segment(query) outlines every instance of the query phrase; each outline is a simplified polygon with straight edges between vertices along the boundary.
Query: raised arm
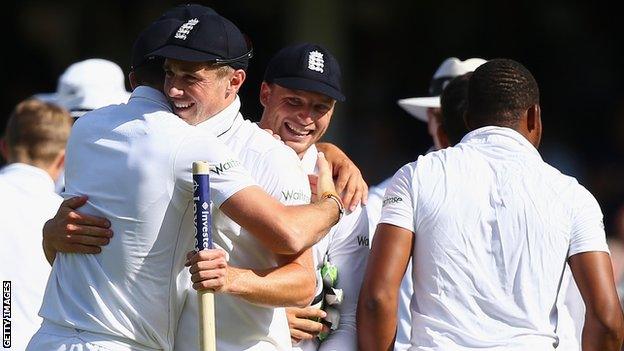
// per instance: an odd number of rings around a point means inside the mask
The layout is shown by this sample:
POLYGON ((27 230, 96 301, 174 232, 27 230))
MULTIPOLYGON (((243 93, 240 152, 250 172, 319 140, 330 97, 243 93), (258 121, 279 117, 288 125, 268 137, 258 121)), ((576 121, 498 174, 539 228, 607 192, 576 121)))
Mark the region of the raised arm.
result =
POLYGON ((355 210, 356 206, 361 203, 366 206, 368 195, 368 187, 359 169, 347 155, 338 147, 330 143, 315 143, 317 149, 325 154, 328 161, 331 167, 333 176, 336 180, 336 192, 340 194, 345 205, 351 211, 355 210))
POLYGON ((375 234, 359 298, 357 309, 357 329, 359 350, 393 350, 397 324, 397 313, 398 297, 401 281, 405 273, 411 254, 413 238, 413 233, 406 229, 385 223, 380 223, 375 234))
POLYGON ((624 334, 624 325, 621 305, 619 301, 614 282, 611 262, 608 252, 585 252, 574 255, 569 258, 569 264, 575 280, 586 306, 585 324, 582 335, 582 351, 620 351, 624 334))
MULTIPOLYGON (((339 221, 341 204, 333 198, 319 198, 314 204, 294 206, 285 206, 256 186, 250 186, 236 193, 223 203, 220 208, 225 214, 250 232, 272 251, 279 254, 292 255, 310 247, 324 237, 330 228, 339 221)), ((319 153, 318 161, 319 175, 317 187, 319 196, 327 193, 336 194, 329 167, 322 153, 319 153)))

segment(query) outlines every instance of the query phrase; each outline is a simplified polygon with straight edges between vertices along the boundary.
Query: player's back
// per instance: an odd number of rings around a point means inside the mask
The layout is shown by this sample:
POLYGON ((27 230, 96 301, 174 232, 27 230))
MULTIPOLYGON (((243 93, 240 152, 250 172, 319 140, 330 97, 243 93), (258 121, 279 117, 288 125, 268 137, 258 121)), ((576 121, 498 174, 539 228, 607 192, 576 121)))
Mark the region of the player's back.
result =
POLYGON ((457 146, 420 157, 415 165, 413 180, 415 209, 414 282, 415 295, 412 301, 412 344, 437 350, 460 347, 493 350, 524 350, 530 346, 540 350, 552 349, 556 342, 556 298, 570 246, 575 209, 580 200, 586 201, 588 193, 573 178, 565 176, 543 161, 534 147, 517 132, 503 128, 484 128, 471 133, 457 146))
MULTIPOLYGON (((96 255, 72 254, 59 254, 55 262, 42 313, 47 319, 62 325, 113 336, 133 347, 170 349, 184 290, 178 286, 176 276, 183 268, 185 253, 193 247, 190 172, 187 181, 177 177, 178 155, 182 147, 193 140, 194 128, 170 113, 163 96, 161 101, 150 101, 149 97, 157 91, 153 90, 146 96, 137 97, 135 92, 127 105, 118 105, 97 110, 82 117, 76 122, 68 144, 66 172, 66 196, 85 194, 89 196, 89 201, 80 211, 108 218, 115 237, 96 255)), ((138 88, 140 93, 150 88, 138 88)))

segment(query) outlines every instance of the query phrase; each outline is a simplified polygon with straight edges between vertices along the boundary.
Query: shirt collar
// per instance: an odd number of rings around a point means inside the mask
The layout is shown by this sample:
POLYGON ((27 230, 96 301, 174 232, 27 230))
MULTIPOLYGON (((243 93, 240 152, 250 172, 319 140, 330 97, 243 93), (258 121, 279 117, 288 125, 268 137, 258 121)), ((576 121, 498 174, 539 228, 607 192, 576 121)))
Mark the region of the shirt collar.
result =
POLYGON ((159 105, 165 110, 169 112, 173 112, 171 106, 165 95, 160 91, 151 87, 147 86, 140 86, 135 88, 130 96, 129 103, 141 101, 139 100, 144 99, 150 100, 159 105))
POLYGON ((209 118, 205 121, 198 124, 197 126, 211 131, 215 135, 218 137, 221 136, 227 132, 232 129, 235 124, 242 121, 242 117, 239 112, 241 105, 238 94, 235 99, 231 104, 221 111, 215 115, 209 118), (239 115, 241 118, 239 119, 239 115))
POLYGON ((488 126, 476 129, 468 133, 462 138, 460 142, 488 144, 504 144, 513 147, 515 146, 535 155, 541 157, 538 151, 533 144, 532 144, 520 133, 510 128, 494 126, 488 126))
POLYGON ((19 177, 21 184, 27 185, 29 189, 33 189, 35 184, 41 184, 41 191, 45 191, 54 192, 55 188, 54 182, 48 173, 42 169, 34 166, 22 163, 13 163, 8 165, 7 165, 0 170, 0 174, 14 175, 19 177))

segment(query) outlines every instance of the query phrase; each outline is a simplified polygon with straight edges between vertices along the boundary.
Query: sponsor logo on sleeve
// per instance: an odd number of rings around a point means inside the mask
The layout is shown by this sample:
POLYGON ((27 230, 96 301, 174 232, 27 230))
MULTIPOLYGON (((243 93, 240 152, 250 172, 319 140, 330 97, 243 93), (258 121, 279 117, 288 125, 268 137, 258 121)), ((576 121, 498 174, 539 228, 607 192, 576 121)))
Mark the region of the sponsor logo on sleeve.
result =
POLYGON ((367 236, 357 235, 357 239, 358 245, 359 246, 369 247, 369 237, 367 236))
POLYGON ((384 199, 382 203, 382 207, 385 207, 386 205, 395 204, 403 201, 404 200, 400 197, 397 196, 394 196, 385 198, 384 199))
POLYGON ((236 160, 230 160, 228 161, 216 164, 211 164, 210 167, 210 171, 219 175, 228 170, 237 167, 241 165, 240 161, 236 160))
POLYGON ((306 203, 310 203, 310 195, 306 192, 299 190, 294 190, 290 189, 288 190, 283 190, 282 193, 283 198, 285 202, 292 201, 302 201, 306 203))

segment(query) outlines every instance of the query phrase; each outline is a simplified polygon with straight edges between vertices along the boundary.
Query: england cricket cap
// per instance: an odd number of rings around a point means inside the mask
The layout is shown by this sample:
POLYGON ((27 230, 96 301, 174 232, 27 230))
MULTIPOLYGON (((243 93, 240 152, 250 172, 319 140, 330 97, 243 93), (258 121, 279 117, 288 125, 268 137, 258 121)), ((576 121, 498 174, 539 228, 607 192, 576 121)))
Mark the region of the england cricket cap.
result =
POLYGON ((218 14, 211 8, 203 5, 195 4, 182 4, 174 7, 164 13, 158 20, 167 19, 176 19, 180 20, 187 21, 193 18, 206 14, 218 14))
POLYGON ((191 62, 208 62, 216 64, 228 65, 237 69, 246 68, 249 60, 252 56, 253 52, 251 45, 242 32, 230 21, 214 12, 208 12, 183 22, 171 35, 166 45, 150 54, 151 55, 191 62))
POLYGON ((148 54, 164 46, 167 42, 171 34, 185 22, 177 19, 163 19, 152 23, 140 33, 133 45, 131 56, 131 70, 151 63, 156 61, 156 57, 148 54))
POLYGON ((282 49, 272 57, 265 71, 264 80, 268 83, 273 83, 286 88, 300 90, 315 92, 328 96, 338 101, 345 101, 345 97, 341 90, 341 73, 339 63, 331 53, 326 49, 319 45, 306 43, 286 47, 282 49))
POLYGON ((487 61, 480 58, 472 58, 462 61, 454 57, 445 59, 435 73, 430 83, 428 97, 417 97, 398 100, 399 106, 418 119, 427 123, 427 108, 440 108, 440 95, 448 83, 454 78, 469 72, 473 72, 476 68, 487 61))
POLYGON ((79 117, 89 111, 113 104, 127 103, 130 93, 125 90, 125 78, 122 70, 116 63, 103 59, 88 59, 70 65, 58 79, 57 90, 53 93, 37 94, 33 96, 40 100, 58 105, 67 109, 73 117, 79 117))

